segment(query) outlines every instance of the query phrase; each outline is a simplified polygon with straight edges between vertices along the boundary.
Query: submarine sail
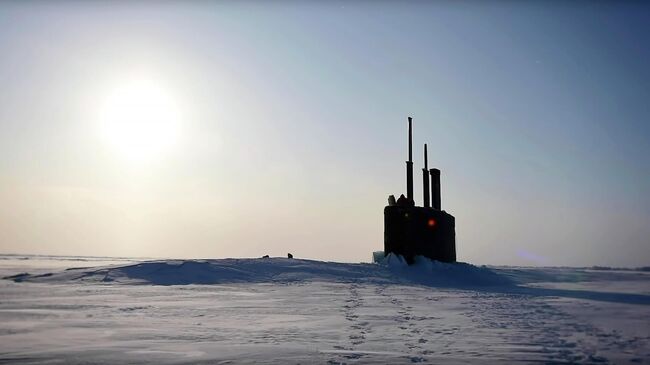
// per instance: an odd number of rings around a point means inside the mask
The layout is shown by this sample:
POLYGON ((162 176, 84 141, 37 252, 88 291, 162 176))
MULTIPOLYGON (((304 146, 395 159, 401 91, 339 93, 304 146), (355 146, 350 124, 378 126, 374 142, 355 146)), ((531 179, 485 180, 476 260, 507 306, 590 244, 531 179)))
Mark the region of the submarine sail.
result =
POLYGON ((384 254, 393 253, 403 256, 409 263, 413 263, 416 256, 423 256, 435 260, 445 262, 456 262, 455 233, 455 219, 452 215, 441 209, 440 184, 440 170, 435 168, 428 169, 427 144, 424 145, 423 192, 423 207, 415 206, 413 194, 412 128, 412 118, 408 116, 408 161, 406 161, 407 171, 407 194, 405 198, 403 193, 396 202, 392 195, 389 199, 389 205, 384 208, 384 254), (431 193, 429 197, 429 187, 431 193))

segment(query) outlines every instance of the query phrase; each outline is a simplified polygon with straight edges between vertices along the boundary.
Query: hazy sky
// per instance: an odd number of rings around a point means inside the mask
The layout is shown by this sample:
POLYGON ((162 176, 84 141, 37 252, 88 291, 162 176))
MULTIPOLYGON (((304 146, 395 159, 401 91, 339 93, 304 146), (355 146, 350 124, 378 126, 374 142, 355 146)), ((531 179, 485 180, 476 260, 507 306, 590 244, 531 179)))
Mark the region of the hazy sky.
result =
POLYGON ((383 211, 388 195, 405 193, 406 117, 414 117, 415 199, 421 206, 422 143, 429 142, 429 164, 442 169, 442 206, 456 218, 458 260, 483 264, 640 266, 650 264, 650 7, 641 2, 335 2, 86 2, 6 1, 0 3, 0 253, 20 253, 165 257, 231 257, 293 254, 299 257, 343 261, 370 261, 371 251, 383 249, 383 211), (149 122, 131 124, 134 115, 149 122))

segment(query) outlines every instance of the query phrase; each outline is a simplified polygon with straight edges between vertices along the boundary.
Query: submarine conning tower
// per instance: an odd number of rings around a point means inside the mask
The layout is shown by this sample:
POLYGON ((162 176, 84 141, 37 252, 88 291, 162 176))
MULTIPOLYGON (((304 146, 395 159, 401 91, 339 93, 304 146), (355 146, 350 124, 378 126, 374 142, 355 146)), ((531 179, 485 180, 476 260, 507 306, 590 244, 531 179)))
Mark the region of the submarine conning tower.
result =
POLYGON ((413 194, 412 126, 412 118, 408 116, 408 161, 406 161, 406 168, 407 196, 402 195, 396 201, 393 195, 389 196, 388 205, 384 209, 384 255, 391 253, 402 255, 410 265, 418 255, 442 262, 456 262, 455 236, 455 217, 441 209, 440 182, 440 170, 435 168, 428 169, 427 144, 424 144, 423 193, 423 207, 416 206, 413 194))

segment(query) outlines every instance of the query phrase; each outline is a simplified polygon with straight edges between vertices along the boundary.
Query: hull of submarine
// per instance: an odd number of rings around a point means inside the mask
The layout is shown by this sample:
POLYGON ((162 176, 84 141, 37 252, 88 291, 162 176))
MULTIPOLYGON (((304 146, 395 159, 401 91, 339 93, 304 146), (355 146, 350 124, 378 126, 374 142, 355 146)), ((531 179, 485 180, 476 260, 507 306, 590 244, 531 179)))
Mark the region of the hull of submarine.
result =
POLYGON ((398 254, 404 257, 408 263, 413 263, 415 256, 420 255, 435 260, 445 262, 456 262, 455 237, 455 217, 443 211, 425 207, 405 206, 394 205, 384 207, 384 252, 398 254))

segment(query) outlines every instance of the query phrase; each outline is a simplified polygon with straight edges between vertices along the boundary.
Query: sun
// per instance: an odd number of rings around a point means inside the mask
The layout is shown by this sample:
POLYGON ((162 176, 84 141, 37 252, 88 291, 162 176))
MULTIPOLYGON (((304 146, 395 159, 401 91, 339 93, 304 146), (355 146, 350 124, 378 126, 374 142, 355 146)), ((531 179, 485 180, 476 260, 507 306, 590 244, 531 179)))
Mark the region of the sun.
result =
POLYGON ((113 154, 124 160, 137 163, 150 162, 160 159, 176 144, 181 123, 181 115, 176 98, 171 94, 170 90, 154 80, 143 78, 135 78, 116 85, 108 94, 99 108, 100 134, 105 143, 113 154))

